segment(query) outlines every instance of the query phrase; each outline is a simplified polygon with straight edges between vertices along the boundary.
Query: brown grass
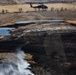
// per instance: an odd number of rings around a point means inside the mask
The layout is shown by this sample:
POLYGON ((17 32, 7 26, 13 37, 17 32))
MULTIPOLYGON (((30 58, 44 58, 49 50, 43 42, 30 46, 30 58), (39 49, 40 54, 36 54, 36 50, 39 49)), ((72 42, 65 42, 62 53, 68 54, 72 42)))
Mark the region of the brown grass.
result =
MULTIPOLYGON (((0 14, 0 26, 4 26, 14 24, 16 22, 22 21, 25 20, 36 20, 51 19, 64 19, 62 20, 71 19, 75 19, 76 17, 76 11, 74 10, 74 12, 68 11, 61 11, 63 12, 57 11, 46 11, 42 12, 44 11, 36 12, 25 12, 28 11, 34 11, 34 9, 29 7, 31 6, 28 4, 25 4, 21 5, 6 5, 4 6, 0 5, 0 12, 3 10, 1 9, 8 10, 8 12, 12 12, 10 13, 2 14, 0 14), (22 13, 12 13, 13 12, 19 12, 18 9, 21 8, 22 8, 24 12, 22 13)), ((62 4, 61 3, 57 3, 53 4, 45 4, 49 7, 48 10, 51 10, 52 7, 54 7, 54 9, 59 9, 60 11, 61 7, 66 8, 69 10, 71 9, 72 11, 73 9, 72 10, 73 6, 75 5, 71 4, 64 4, 66 3, 62 4)), ((32 6, 37 6, 35 4, 32 6)), ((76 9, 76 7, 74 8, 75 9, 76 9)))
POLYGON ((75 24, 76 26, 76 20, 66 20, 64 21, 71 24, 75 24))
MULTIPOLYGON (((17 12, 19 8, 22 8, 24 12, 27 11, 34 11, 34 9, 29 7, 31 6, 28 4, 24 4, 22 5, 6 5, 4 6, 0 5, 0 11, 2 11, 2 9, 8 10, 10 12, 17 12)), ((54 4, 46 4, 44 5, 48 6, 48 10, 50 10, 52 6, 53 7, 56 9, 56 8, 60 9, 61 7, 70 9, 75 5, 71 4, 60 3, 56 3, 54 4)), ((35 3, 33 6, 37 6, 35 3)), ((75 10, 76 8, 76 7, 74 8, 75 10)))

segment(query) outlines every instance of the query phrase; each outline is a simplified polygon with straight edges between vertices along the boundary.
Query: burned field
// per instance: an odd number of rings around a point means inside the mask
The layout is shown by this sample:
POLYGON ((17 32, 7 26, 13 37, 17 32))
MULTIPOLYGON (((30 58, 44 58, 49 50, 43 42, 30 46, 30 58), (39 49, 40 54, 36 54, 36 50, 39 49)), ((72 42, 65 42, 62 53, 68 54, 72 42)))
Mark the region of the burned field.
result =
POLYGON ((15 51, 15 47, 16 49, 20 44, 24 44, 25 42, 27 43, 28 41, 28 44, 24 45, 21 49, 26 53, 28 53, 32 55, 33 57, 33 59, 35 63, 31 63, 32 67, 32 71, 37 75, 43 75, 47 74, 48 75, 52 74, 53 75, 62 75, 60 74, 70 75, 75 74, 76 64, 75 65, 76 61, 75 55, 76 51, 76 46, 75 48, 76 42, 75 40, 76 36, 76 29, 75 25, 73 25, 66 23, 61 22, 58 22, 54 23, 39 23, 33 24, 26 26, 22 26, 17 28, 13 30, 10 31, 11 35, 7 36, 6 36, 0 40, 0 49, 1 53, 3 52, 8 53, 13 52, 15 51))

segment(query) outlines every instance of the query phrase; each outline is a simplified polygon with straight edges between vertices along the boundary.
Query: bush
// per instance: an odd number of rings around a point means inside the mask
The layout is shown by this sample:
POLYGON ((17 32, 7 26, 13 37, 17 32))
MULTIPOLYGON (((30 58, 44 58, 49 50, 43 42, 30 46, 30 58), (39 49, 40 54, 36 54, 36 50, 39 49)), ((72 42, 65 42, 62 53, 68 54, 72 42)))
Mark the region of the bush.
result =
POLYGON ((21 13, 23 11, 22 8, 19 8, 19 12, 21 13))
POLYGON ((53 8, 52 6, 51 11, 54 11, 54 7, 53 8))
POLYGON ((2 14, 6 13, 5 12, 4 8, 3 10, 2 8, 2 14))

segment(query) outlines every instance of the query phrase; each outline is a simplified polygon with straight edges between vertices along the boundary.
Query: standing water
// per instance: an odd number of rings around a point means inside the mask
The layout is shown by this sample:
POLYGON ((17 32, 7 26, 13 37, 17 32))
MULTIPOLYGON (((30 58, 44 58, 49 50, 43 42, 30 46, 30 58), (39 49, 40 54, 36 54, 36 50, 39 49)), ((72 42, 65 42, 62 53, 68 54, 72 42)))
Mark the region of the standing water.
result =
POLYGON ((13 28, 5 27, 1 27, 0 30, 0 36, 3 36, 10 35, 9 32, 9 30, 15 29, 13 28))

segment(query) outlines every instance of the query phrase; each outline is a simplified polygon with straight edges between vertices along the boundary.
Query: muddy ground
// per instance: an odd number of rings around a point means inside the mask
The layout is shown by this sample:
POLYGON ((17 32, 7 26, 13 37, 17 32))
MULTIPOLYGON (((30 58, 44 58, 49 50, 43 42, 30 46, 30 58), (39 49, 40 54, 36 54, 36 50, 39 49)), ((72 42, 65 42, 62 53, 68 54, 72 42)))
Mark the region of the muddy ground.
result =
POLYGON ((72 10, 74 11, 45 11, 33 12, 35 11, 31 12, 30 10, 30 12, 18 13, 20 12, 16 13, 12 13, 0 14, 1 18, 0 16, 0 26, 4 26, 11 25, 17 22, 27 20, 41 20, 39 19, 43 20, 47 19, 45 20, 53 20, 53 19, 57 20, 55 19, 59 20, 57 19, 62 20, 76 20, 76 12, 75 14, 76 10, 72 10))

